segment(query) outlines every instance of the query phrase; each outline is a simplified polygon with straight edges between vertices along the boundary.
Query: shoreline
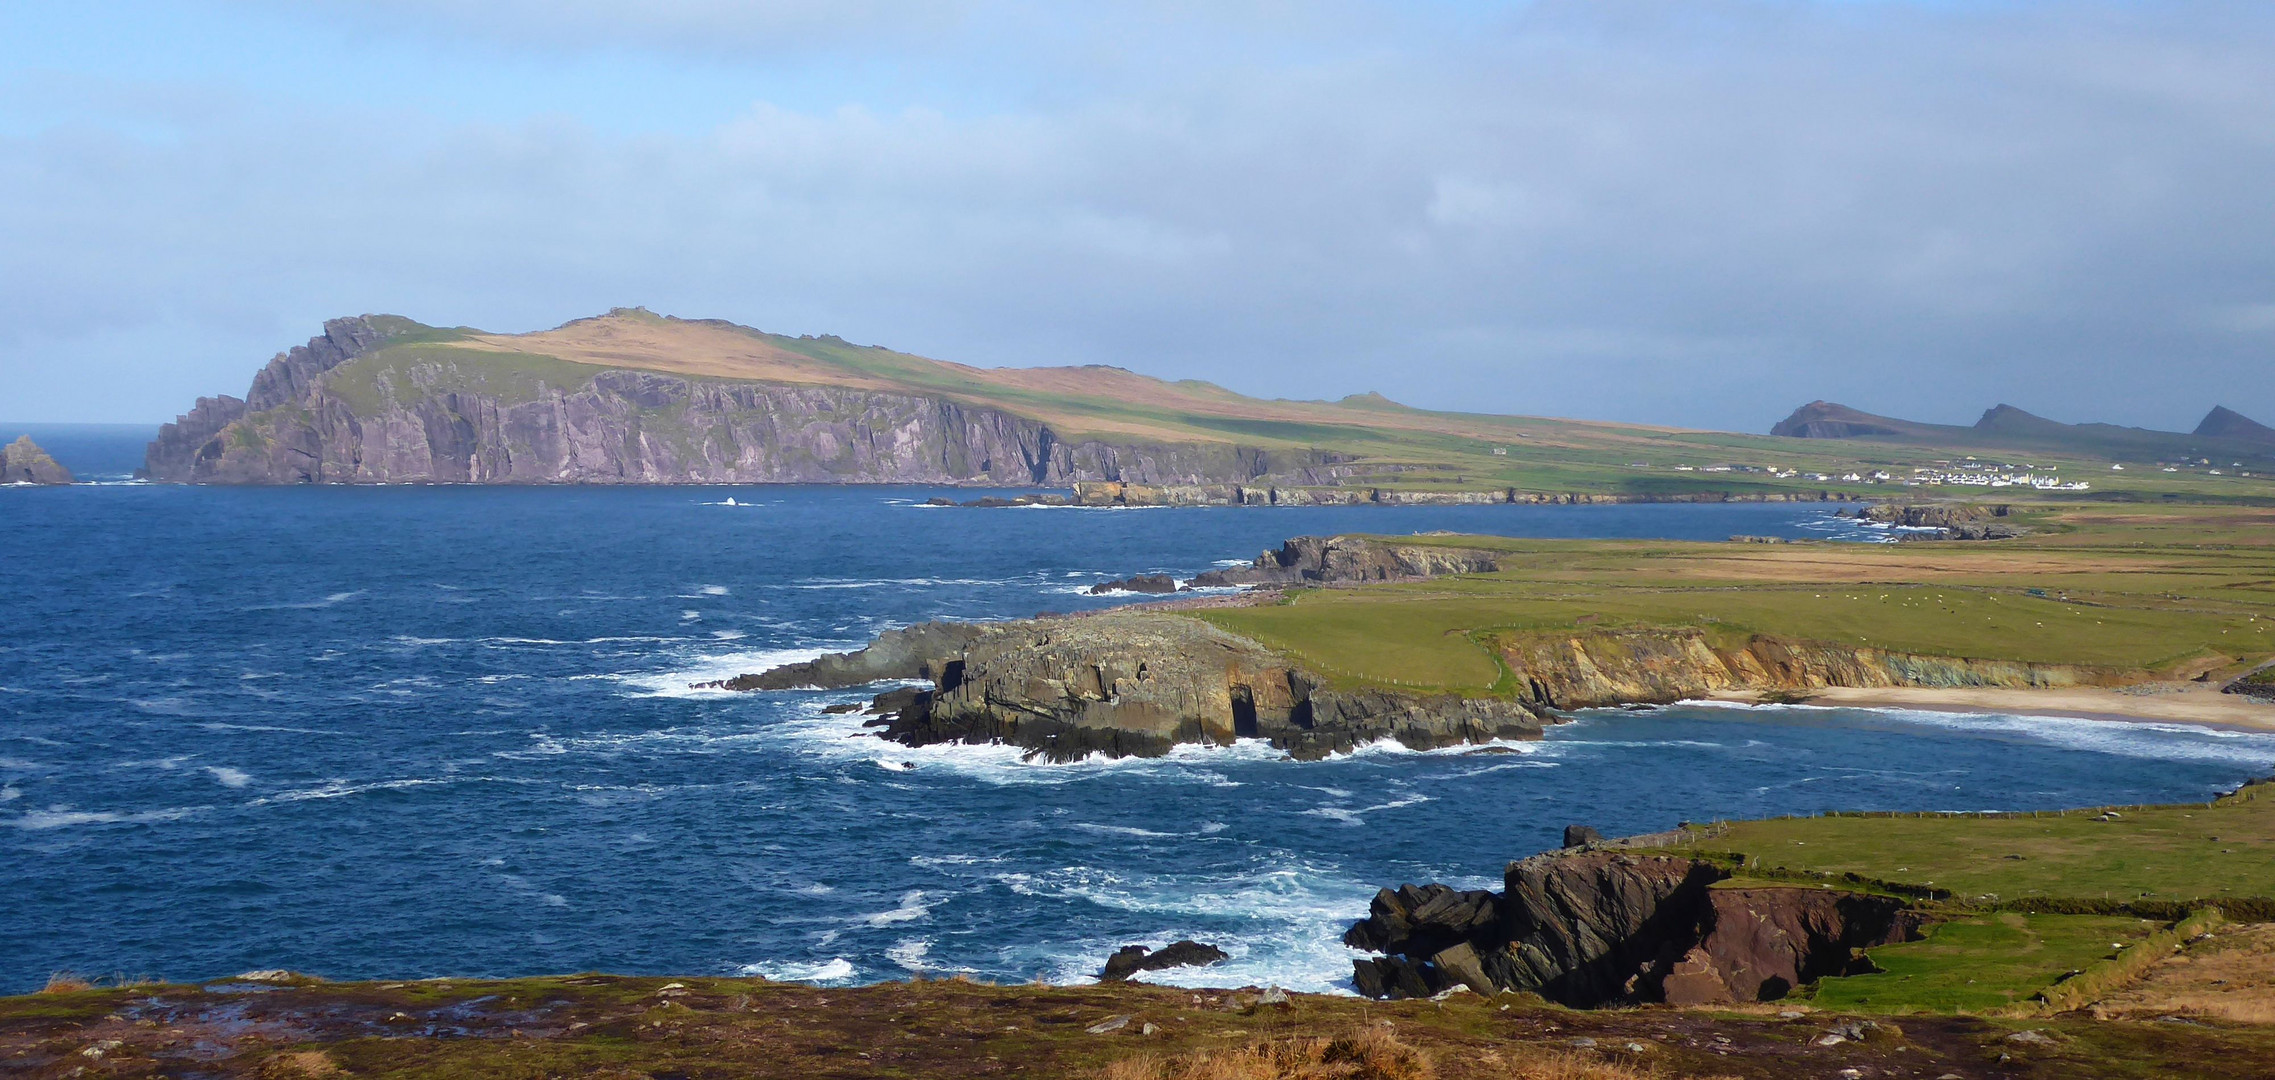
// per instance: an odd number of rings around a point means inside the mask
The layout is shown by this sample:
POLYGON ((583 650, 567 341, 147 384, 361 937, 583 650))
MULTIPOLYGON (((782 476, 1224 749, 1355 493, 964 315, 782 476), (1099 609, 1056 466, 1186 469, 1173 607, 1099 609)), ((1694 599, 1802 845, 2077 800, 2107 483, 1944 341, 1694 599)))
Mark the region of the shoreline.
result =
POLYGON ((2275 733, 2275 705, 2220 691, 2220 684, 2150 684, 2151 692, 2126 692, 2126 688, 2076 687, 2041 689, 1993 687, 1831 687, 1814 690, 1796 699, 1750 690, 1715 691, 1699 700, 1746 705, 1797 704, 1830 707, 1909 709, 1935 712, 2050 717, 2129 723, 2172 723, 2259 733, 2275 733))

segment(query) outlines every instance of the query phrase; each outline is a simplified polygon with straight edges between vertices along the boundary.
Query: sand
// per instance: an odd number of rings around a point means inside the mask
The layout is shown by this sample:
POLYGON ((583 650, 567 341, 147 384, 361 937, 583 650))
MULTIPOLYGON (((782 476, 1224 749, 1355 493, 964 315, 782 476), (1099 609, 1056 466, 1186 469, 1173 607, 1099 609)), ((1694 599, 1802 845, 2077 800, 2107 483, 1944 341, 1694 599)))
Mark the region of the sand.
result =
MULTIPOLYGON (((1825 706, 1916 709, 1926 711, 2067 717, 2132 722, 2184 723, 2275 733, 2275 703, 2220 692, 2218 683, 2156 683, 2119 689, 2083 687, 2048 689, 1988 688, 1827 688, 1809 692, 1802 703, 1825 706)), ((1712 700, 1757 704, 1773 699, 1753 691, 1729 691, 1707 695, 1712 700)))

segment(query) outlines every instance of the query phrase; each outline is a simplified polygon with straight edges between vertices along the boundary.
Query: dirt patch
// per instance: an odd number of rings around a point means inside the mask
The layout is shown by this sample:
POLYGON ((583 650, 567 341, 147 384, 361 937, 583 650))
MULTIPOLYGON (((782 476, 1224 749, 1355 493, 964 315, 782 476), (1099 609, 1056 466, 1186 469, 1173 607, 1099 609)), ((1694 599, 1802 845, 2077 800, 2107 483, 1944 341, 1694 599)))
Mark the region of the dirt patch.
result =
POLYGON ((2229 926, 2153 966, 2144 978, 2094 1006, 2094 1014, 2107 1018, 2152 1019, 2172 1015, 2249 1024, 2275 1024, 2275 923, 2229 926))

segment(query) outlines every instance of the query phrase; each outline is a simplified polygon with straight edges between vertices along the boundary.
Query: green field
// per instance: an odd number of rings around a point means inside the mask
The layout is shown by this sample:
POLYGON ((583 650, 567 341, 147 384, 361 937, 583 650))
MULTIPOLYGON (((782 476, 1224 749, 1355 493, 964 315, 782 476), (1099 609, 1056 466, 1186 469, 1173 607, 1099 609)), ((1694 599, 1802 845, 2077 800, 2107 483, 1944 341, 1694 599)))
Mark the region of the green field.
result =
POLYGON ((1489 537, 1383 537, 1399 543, 1487 548, 1505 553, 1500 573, 1355 588, 1292 590, 1275 605, 1207 611, 1196 616, 1285 653, 1340 681, 1478 692, 1505 691, 1496 649, 1530 635, 1655 628, 1696 628, 1723 642, 1761 635, 1921 655, 2104 668, 2118 678, 2240 672, 2275 655, 2275 512, 2221 507, 2112 508, 2044 507, 2021 517, 2037 534, 2006 541, 1894 544, 1760 544, 1523 540, 1489 537))
POLYGON ((1881 973, 1822 979, 1810 1001, 1819 1008, 1856 1012, 1995 1012, 2027 1004, 2029 997, 2063 976, 2114 954, 2116 945, 2134 943, 2166 925, 2159 921, 2119 916, 2040 915, 2002 912, 1950 920, 1933 928, 1925 940, 1877 948, 1868 953, 1881 973))

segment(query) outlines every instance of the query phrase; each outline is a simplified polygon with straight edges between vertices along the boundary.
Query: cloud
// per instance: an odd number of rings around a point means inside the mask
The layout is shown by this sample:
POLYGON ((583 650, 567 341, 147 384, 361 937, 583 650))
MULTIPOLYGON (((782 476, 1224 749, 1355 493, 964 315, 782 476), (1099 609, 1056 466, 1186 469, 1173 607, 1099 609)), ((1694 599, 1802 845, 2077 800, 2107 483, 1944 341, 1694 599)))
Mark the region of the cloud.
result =
MULTIPOLYGON (((0 137, 0 372, 47 416, 94 419, 170 416, 198 392, 239 391, 257 362, 339 313, 389 309, 429 321, 526 330, 623 303, 873 342, 979 364, 1108 363, 1288 397, 1380 389, 1417 404, 1762 429, 1797 403, 1821 396, 1930 419, 1966 420, 1996 399, 2069 418, 2187 426, 2214 401, 2275 416, 2261 315, 2275 298, 2275 214, 2261 189, 2275 162, 2275 18, 2246 5, 1534 4, 1506 13, 1416 15, 1368 7, 1123 5, 1091 19, 976 2, 919 20, 899 5, 505 3, 488 7, 369 0, 332 9, 352 25, 392 19, 413 36, 515 50, 534 79, 548 50, 621 49, 659 67, 784 41, 929 73, 884 91, 855 79, 826 107, 755 98, 706 128, 633 130, 544 109, 505 119, 439 114, 375 70, 368 101, 316 103, 248 90, 217 72, 186 110, 172 88, 110 80, 102 109, 0 137), (982 59, 1002 72, 965 85, 953 73, 982 59)), ((685 102, 627 79, 623 91, 665 112, 685 102)), ((19 79, 16 100, 56 100, 19 79)))

